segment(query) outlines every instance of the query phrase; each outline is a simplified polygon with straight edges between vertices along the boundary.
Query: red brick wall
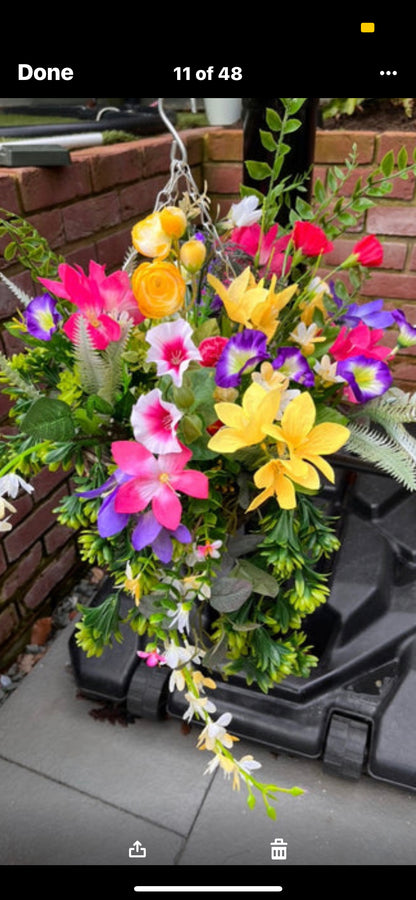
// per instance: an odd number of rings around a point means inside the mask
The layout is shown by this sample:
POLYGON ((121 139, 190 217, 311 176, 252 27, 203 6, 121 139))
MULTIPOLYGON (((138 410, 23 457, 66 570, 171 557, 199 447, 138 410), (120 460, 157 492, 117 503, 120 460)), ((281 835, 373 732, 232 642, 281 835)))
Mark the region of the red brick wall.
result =
MULTIPOLYGON (((91 257, 109 270, 120 267, 130 243, 131 226, 141 217, 152 210, 156 194, 166 184, 172 141, 170 135, 143 139, 130 143, 79 150, 71 154, 72 165, 58 169, 42 168, 0 169, 0 206, 29 219, 48 240, 53 249, 63 254, 68 262, 86 267, 91 257)), ((70 473, 41 472, 34 480, 35 492, 16 501, 18 512, 13 518, 14 528, 0 540, 0 670, 27 641, 32 623, 54 604, 81 567, 73 532, 57 524, 52 511, 61 495, 70 491, 70 473)), ((384 266, 375 272, 365 291, 369 297, 382 297, 392 305, 400 305, 408 312, 410 320, 416 324, 416 202, 414 178, 396 183, 392 193, 364 215, 360 229, 378 234, 385 248, 384 266)), ((182 134, 195 180, 201 186, 206 182, 214 217, 218 209, 223 215, 237 196, 243 173, 243 143, 241 129, 196 129, 182 134)), ((314 175, 325 181, 328 165, 342 164, 355 141, 358 145, 360 169, 364 174, 387 150, 407 146, 410 159, 416 144, 416 137, 405 134, 317 132, 314 175)), ((33 291, 30 277, 15 265, 0 259, 0 269, 29 293, 33 291)), ((398 363, 397 374, 404 387, 414 388, 415 380, 413 357, 411 352, 398 363)), ((0 283, 0 324, 15 313, 15 297, 0 283)), ((332 261, 345 256, 360 231, 345 237, 337 245, 332 261)), ((0 348, 9 355, 19 348, 0 326, 0 348)), ((7 399, 0 393, 0 423, 6 429, 7 399)), ((1 239, 0 251, 8 241, 1 239)))

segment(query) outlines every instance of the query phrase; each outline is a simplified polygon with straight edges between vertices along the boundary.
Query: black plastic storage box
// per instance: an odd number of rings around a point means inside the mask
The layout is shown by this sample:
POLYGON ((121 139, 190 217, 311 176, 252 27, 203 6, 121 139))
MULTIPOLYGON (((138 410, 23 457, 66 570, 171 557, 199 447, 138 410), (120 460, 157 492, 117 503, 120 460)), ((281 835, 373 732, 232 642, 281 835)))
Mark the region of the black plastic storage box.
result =
MULTIPOLYGON (((290 676, 266 695, 255 687, 248 688, 242 678, 232 677, 226 682, 217 677, 215 699, 218 715, 227 710, 232 714, 232 733, 276 750, 282 750, 304 757, 322 759, 325 770, 346 778, 358 779, 362 773, 405 789, 416 789, 416 494, 410 494, 385 474, 336 464, 336 485, 322 491, 330 513, 341 517, 341 548, 334 560, 329 601, 304 621, 304 629, 320 661, 307 680, 290 676)), ((105 650, 100 658, 88 658, 76 645, 74 632, 68 644, 75 678, 81 694, 89 698, 123 704, 130 715, 148 718, 182 717, 187 705, 181 691, 168 692, 169 667, 149 668, 137 657, 140 639, 124 625, 125 641, 105 650)), ((100 604, 110 587, 104 584, 93 601, 100 604)), ((132 600, 126 597, 126 611, 132 600)))

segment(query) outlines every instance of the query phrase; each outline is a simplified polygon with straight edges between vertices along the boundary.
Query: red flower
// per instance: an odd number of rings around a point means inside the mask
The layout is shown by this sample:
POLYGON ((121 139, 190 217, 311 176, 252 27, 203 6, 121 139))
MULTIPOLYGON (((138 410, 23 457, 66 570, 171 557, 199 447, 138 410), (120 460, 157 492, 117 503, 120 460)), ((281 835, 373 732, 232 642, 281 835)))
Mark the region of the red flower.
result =
POLYGON ((228 338, 220 336, 212 336, 214 337, 204 339, 200 344, 198 348, 201 355, 201 365, 204 367, 215 367, 225 346, 228 342, 228 338))
POLYGON ((332 251, 333 245, 326 237, 325 233, 317 226, 311 223, 302 221, 296 221, 294 227, 292 234, 292 239, 296 249, 301 249, 305 256, 317 256, 332 251))
POLYGON ((206 430, 209 435, 212 436, 221 428, 222 428, 224 423, 220 420, 218 419, 210 425, 206 427, 206 430))
POLYGON ((352 252, 357 255, 359 264, 368 267, 381 266, 383 259, 383 248, 379 240, 373 235, 367 235, 355 244, 352 252))

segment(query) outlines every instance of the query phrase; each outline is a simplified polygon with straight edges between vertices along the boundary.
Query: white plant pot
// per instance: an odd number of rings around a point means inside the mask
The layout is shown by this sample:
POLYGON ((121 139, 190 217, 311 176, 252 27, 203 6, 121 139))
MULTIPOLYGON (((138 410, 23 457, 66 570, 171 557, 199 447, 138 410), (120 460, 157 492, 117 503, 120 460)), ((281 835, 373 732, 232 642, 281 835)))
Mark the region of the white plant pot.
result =
POLYGON ((204 99, 205 111, 210 125, 230 125, 235 123, 241 118, 242 102, 241 98, 216 98, 204 99))

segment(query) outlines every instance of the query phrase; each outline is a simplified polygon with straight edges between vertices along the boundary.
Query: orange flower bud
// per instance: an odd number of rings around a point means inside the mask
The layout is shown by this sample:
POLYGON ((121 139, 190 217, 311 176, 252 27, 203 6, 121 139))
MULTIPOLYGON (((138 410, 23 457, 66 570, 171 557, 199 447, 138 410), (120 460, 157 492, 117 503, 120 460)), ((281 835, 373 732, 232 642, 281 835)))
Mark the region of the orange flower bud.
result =
POLYGON ((169 206, 161 209, 159 214, 162 228, 167 235, 172 238, 178 238, 182 237, 187 227, 187 220, 183 211, 179 207, 169 206))
POLYGON ((180 249, 180 260, 183 266, 192 274, 198 272, 201 268, 205 260, 206 254, 206 249, 204 243, 201 241, 196 239, 192 239, 183 244, 180 249))
POLYGON ((172 315, 178 311, 184 303, 186 290, 185 282, 176 266, 171 262, 155 260, 151 263, 143 263, 137 267, 132 276, 132 289, 140 310, 146 318, 159 319, 172 315))

